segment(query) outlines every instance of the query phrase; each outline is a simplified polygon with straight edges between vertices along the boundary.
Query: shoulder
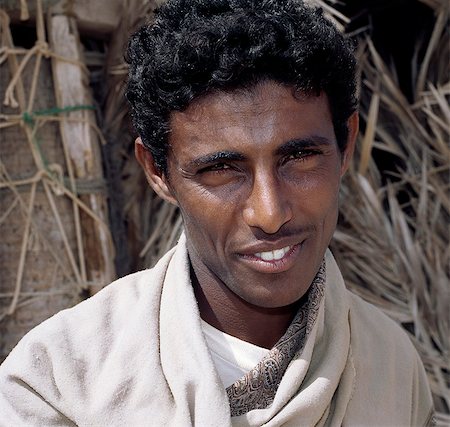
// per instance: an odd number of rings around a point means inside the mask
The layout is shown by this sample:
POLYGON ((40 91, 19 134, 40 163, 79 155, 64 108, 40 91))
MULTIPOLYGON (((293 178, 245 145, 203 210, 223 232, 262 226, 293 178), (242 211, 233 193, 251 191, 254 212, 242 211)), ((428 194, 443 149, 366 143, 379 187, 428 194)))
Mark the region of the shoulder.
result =
POLYGON ((101 338, 97 334, 102 330, 113 327, 126 318, 130 311, 130 307, 135 307, 141 300, 151 298, 152 292, 152 270, 145 270, 124 277, 113 282, 91 297, 72 307, 59 312, 31 330, 23 339, 24 343, 35 341, 47 341, 51 344, 60 344, 69 334, 72 340, 79 336, 85 341, 91 335, 101 338))
POLYGON ((351 343, 356 363, 360 362, 359 358, 364 361, 365 365, 370 363, 373 368, 379 365, 383 372, 397 376, 410 376, 420 361, 416 350, 407 333, 403 328, 374 305, 365 301, 358 296, 348 291, 350 305, 349 318, 351 330, 351 343), (391 368, 393 373, 388 373, 391 368))
MULTIPOLYGON (((382 407, 384 415, 406 420, 408 425, 424 425, 432 410, 432 399, 425 371, 419 356, 406 331, 379 309, 347 290, 350 303, 349 319, 351 331, 351 354, 356 376, 353 402, 358 402, 362 396, 366 396, 366 402, 371 401, 378 402, 378 408, 382 407)), ((360 407, 361 411, 355 410, 355 405, 350 405, 349 410, 359 414, 358 422, 364 424, 363 420, 368 417, 373 408, 366 405, 360 407)), ((379 410, 375 410, 374 416, 380 416, 379 410)))
POLYGON ((87 342, 91 340, 101 346, 103 338, 111 341, 122 329, 126 329, 143 316, 147 318, 152 311, 158 311, 162 284, 167 265, 170 260, 173 251, 169 251, 158 263, 154 268, 140 271, 121 278, 108 285, 96 294, 72 307, 61 311, 34 328, 23 338, 17 347, 28 345, 33 342, 47 343, 50 347, 63 348, 67 345, 66 341, 70 339, 72 349, 75 344, 84 350, 87 342))
POLYGON ((365 337, 376 345, 394 344, 399 347, 403 347, 409 354, 414 348, 406 332, 402 327, 389 317, 377 307, 351 292, 347 290, 350 304, 350 319, 352 330, 352 334, 357 332, 361 339, 365 337))
POLYGON ((93 346, 101 347, 107 345, 126 325, 130 319, 130 307, 136 308, 143 299, 151 299, 150 283, 152 275, 150 270, 145 270, 125 277, 115 281, 90 298, 68 309, 63 310, 38 325, 25 335, 2 364, 0 372, 7 370, 20 372, 25 364, 30 363, 30 369, 38 374, 40 365, 47 363, 54 365, 54 360, 68 359, 64 361, 72 364, 77 357, 85 354, 89 343, 92 355, 93 346))
POLYGON ((79 410, 82 405, 89 406, 93 400, 103 398, 95 392, 100 384, 117 387, 124 382, 123 372, 118 369, 125 360, 137 372, 158 357, 154 350, 158 335, 158 325, 154 315, 158 311, 161 284, 158 278, 158 268, 140 272, 127 276, 112 283, 95 295, 72 308, 61 311, 32 330, 20 341, 0 367, 0 425, 7 420, 10 425, 34 424, 63 425, 70 424, 62 414, 72 420, 87 412, 79 410))
POLYGON ((143 315, 147 317, 152 310, 158 310, 162 284, 165 270, 165 256, 153 269, 148 269, 131 274, 117 280, 108 285, 96 294, 72 307, 61 311, 38 325, 25 335, 6 360, 13 356, 19 351, 25 350, 34 355, 38 348, 44 346, 47 352, 58 349, 62 350, 69 346, 72 353, 78 348, 84 351, 87 343, 96 343, 96 345, 103 345, 102 340, 111 341, 122 329, 126 329, 143 315))

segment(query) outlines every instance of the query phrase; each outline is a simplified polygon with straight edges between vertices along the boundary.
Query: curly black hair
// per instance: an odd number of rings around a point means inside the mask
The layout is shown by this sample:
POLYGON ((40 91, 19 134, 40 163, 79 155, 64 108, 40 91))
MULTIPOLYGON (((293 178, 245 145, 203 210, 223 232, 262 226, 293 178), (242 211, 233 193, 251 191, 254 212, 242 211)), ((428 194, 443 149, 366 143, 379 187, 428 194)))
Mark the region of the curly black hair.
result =
POLYGON ((239 88, 250 88, 263 80, 273 80, 312 95, 325 92, 329 100, 337 142, 341 151, 345 148, 348 134, 346 122, 357 106, 353 47, 324 15, 322 9, 306 5, 300 0, 170 0, 157 9, 154 24, 142 26, 130 39, 126 56, 129 64, 129 76, 126 96, 131 105, 134 125, 144 144, 151 152, 160 171, 167 172, 167 138, 170 131, 169 122, 171 112, 184 110, 193 100, 214 90, 231 90, 239 88))

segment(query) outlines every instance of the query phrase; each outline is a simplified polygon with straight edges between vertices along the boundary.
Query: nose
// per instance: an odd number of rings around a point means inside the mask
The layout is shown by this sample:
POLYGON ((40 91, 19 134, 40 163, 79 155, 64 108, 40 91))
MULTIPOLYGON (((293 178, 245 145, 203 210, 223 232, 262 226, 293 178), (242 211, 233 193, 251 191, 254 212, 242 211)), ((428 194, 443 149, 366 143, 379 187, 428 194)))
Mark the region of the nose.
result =
POLYGON ((274 234, 286 223, 292 218, 292 213, 291 204, 279 180, 275 174, 271 173, 260 173, 259 176, 255 176, 251 192, 245 203, 243 213, 244 221, 251 227, 256 227, 268 234, 274 234))

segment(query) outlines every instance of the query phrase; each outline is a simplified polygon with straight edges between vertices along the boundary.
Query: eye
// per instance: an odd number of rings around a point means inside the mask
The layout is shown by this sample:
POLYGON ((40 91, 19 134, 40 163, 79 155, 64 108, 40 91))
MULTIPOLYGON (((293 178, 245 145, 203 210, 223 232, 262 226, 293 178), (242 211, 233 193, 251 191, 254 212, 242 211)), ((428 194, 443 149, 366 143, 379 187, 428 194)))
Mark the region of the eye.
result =
POLYGON ((314 149, 301 149, 303 150, 296 151, 286 155, 282 161, 283 164, 289 161, 304 161, 311 157, 312 157, 321 153, 320 150, 314 149))
POLYGON ((197 172, 197 180, 203 187, 207 188, 222 187, 220 186, 232 185, 230 184, 241 182, 244 177, 241 169, 236 165, 232 163, 217 162, 205 167, 204 167, 197 172))
POLYGON ((202 169, 199 171, 200 173, 213 172, 221 172, 226 171, 231 169, 231 166, 225 163, 217 163, 202 169))

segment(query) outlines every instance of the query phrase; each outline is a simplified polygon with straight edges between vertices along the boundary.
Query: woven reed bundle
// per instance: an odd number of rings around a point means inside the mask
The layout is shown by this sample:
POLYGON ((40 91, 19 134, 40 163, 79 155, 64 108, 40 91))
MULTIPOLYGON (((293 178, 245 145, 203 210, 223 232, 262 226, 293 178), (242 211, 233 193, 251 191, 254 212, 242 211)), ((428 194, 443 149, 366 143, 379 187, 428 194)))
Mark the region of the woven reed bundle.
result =
MULTIPOLYGON (((36 26, 36 42, 30 50, 14 46, 7 13, 0 9, 0 73, 1 77, 0 96, 3 104, 0 108, 0 200, 2 210, 0 214, 0 266, 2 277, 0 284, 0 359, 4 358, 21 337, 31 328, 56 312, 80 300, 80 293, 90 293, 103 286, 115 277, 113 261, 114 253, 110 232, 107 223, 106 198, 99 154, 99 143, 103 138, 96 125, 92 102, 82 83, 86 70, 84 63, 77 56, 77 31, 70 32, 72 44, 61 46, 56 39, 69 35, 70 18, 50 15, 46 29, 42 4, 39 0, 35 4, 36 26), (66 74, 71 79, 72 87, 64 81, 66 74)), ((22 9, 26 10, 27 2, 21 2, 22 9)))

